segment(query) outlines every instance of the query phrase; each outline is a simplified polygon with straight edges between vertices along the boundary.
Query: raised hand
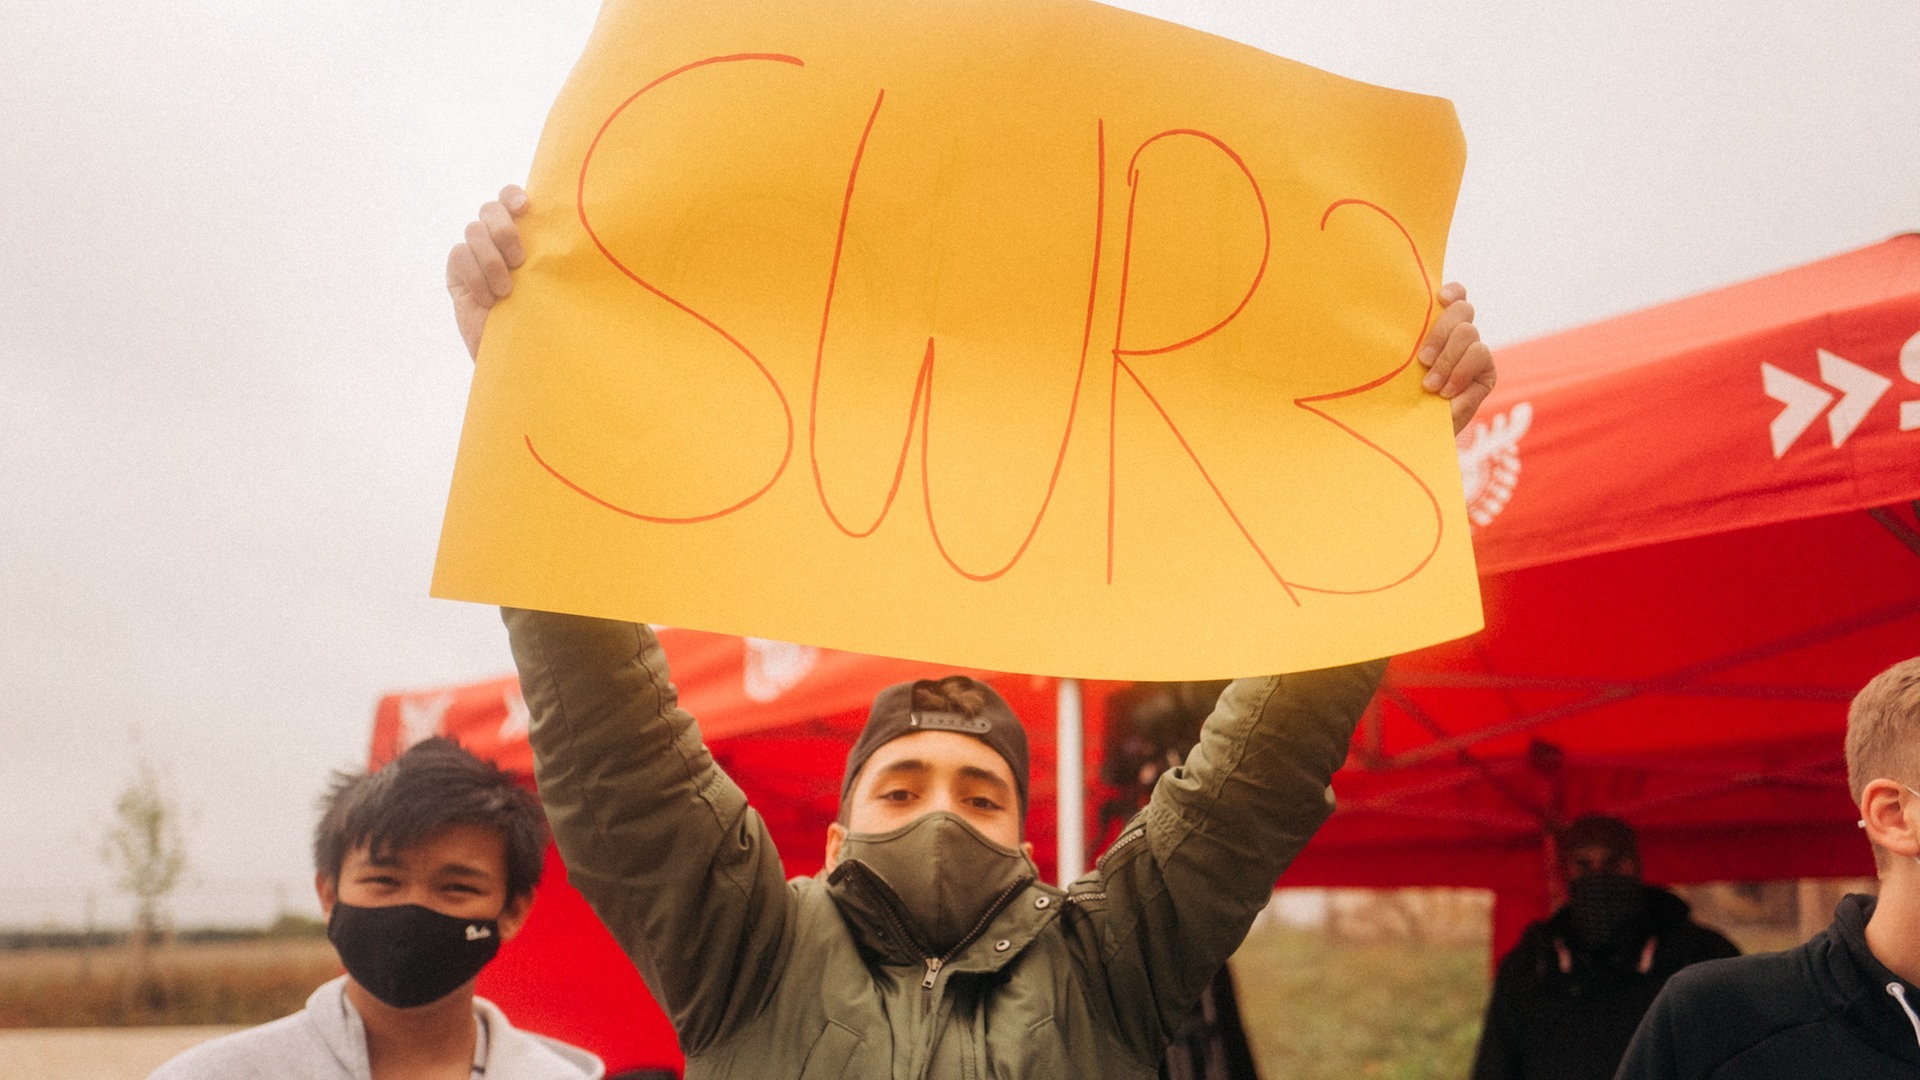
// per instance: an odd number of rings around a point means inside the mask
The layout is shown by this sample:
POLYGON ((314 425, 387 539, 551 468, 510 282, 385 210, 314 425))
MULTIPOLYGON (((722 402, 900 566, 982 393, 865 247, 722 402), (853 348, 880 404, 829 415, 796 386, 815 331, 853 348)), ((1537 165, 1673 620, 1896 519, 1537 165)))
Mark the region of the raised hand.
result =
POLYGON ((1474 308, 1466 299, 1466 288, 1458 283, 1448 283, 1441 288, 1437 297, 1444 308, 1420 347, 1418 359, 1428 369, 1423 381, 1424 388, 1449 400, 1456 434, 1464 430, 1496 383, 1494 358, 1474 323, 1474 308))
POLYGON ((502 188, 498 199, 482 205, 476 220, 466 225, 465 240, 452 248, 447 261, 446 284, 454 306, 456 323, 471 356, 476 359, 484 326, 492 305, 512 291, 512 271, 526 260, 515 220, 527 211, 527 195, 517 184, 502 188))

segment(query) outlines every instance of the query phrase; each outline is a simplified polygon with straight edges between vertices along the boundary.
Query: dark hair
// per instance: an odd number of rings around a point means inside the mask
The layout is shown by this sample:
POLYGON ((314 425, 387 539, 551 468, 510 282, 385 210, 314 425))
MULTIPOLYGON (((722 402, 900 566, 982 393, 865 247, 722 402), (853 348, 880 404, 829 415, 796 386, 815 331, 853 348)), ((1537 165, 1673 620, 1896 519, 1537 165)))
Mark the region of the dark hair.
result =
POLYGON ((548 835, 538 799, 509 774, 444 737, 425 739, 373 773, 337 771, 330 791, 321 799, 321 817, 315 829, 313 850, 316 872, 336 881, 347 854, 363 844, 378 859, 419 844, 440 829, 457 824, 474 824, 498 830, 505 843, 508 900, 530 895, 539 882, 548 835))
POLYGON ((1637 835, 1634 829, 1621 819, 1601 814, 1588 814, 1576 819, 1561 830, 1557 838, 1557 844, 1562 860, 1566 860, 1568 853, 1583 847, 1596 847, 1606 851, 1609 857, 1625 857, 1639 864, 1637 835))

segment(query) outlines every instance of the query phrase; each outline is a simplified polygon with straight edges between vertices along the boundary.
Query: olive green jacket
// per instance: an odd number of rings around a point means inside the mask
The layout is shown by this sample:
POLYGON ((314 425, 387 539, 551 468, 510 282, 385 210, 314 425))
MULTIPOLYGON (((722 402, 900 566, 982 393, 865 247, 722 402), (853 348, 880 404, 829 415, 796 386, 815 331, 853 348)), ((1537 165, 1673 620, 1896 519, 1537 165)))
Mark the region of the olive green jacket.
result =
POLYGON ((1353 728, 1371 696, 1385 663, 1233 682, 1223 694, 1185 766, 1162 777, 1149 803, 1090 872, 1063 890, 1035 882, 1019 888, 975 936, 945 958, 924 958, 904 940, 894 916, 853 874, 788 880, 762 821, 704 748, 692 717, 679 709, 661 648, 646 626, 511 609, 504 613, 528 706, 540 793, 570 877, 638 968, 678 1032, 691 1080, 710 1078, 1154 1078, 1164 1046, 1269 899, 1275 879, 1333 809, 1328 779, 1343 761, 1353 728))

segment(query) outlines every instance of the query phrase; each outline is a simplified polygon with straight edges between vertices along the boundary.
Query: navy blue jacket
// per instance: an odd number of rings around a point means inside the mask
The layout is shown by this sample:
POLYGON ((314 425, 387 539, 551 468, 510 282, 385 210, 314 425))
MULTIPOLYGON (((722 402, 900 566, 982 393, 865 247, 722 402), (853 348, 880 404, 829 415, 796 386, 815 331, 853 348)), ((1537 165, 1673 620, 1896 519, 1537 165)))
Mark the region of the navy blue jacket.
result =
POLYGON ((1876 902, 1870 897, 1850 894, 1839 903, 1831 926, 1799 949, 1710 962, 1676 974, 1657 998, 1628 1049, 1615 1080, 1760 1080, 1834 1077, 1861 1080, 1920 1077, 1920 990, 1893 975, 1868 949, 1864 931, 1876 902))

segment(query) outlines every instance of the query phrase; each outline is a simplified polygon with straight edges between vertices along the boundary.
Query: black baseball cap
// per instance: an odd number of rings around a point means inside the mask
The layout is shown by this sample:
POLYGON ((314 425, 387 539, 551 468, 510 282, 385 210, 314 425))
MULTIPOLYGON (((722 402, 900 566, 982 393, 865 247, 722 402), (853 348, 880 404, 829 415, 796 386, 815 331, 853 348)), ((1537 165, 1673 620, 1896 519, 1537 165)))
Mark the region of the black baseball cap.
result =
POLYGON ((953 731, 979 739, 998 753, 1008 764, 1016 784, 1021 820, 1026 816, 1029 791, 1029 751, 1025 730, 1004 700, 991 686, 965 676, 957 675, 889 685, 875 697, 866 722, 847 758, 841 789, 842 815, 854 781, 864 764, 879 747, 899 737, 923 731, 953 731), (984 705, 972 715, 951 711, 916 710, 913 706, 916 691, 925 688, 938 690, 957 689, 979 691, 984 705))

